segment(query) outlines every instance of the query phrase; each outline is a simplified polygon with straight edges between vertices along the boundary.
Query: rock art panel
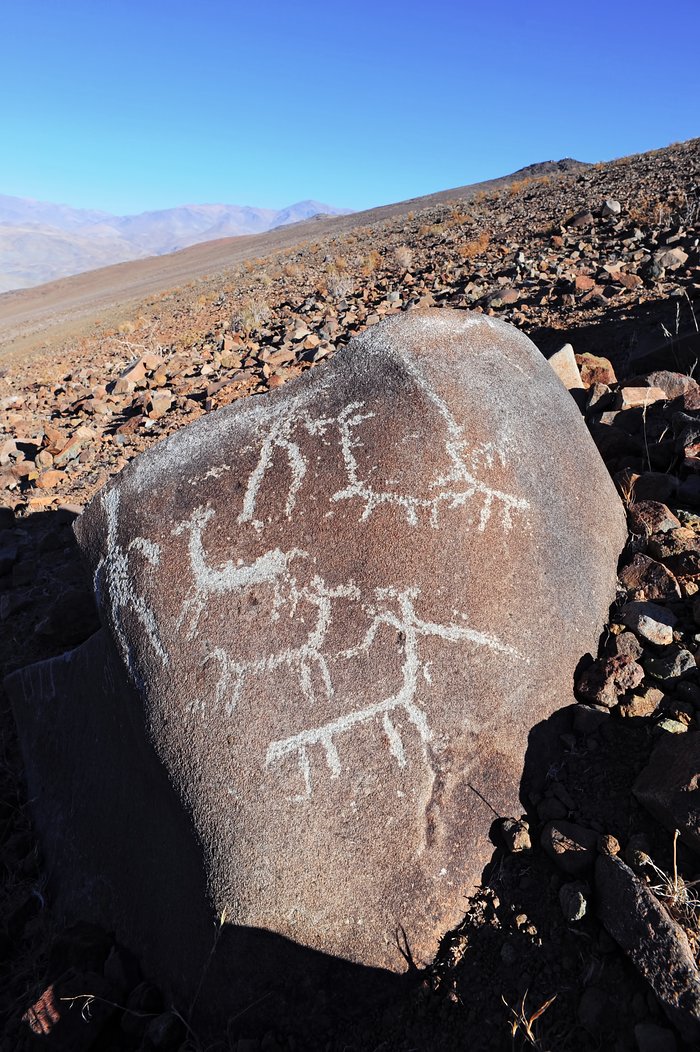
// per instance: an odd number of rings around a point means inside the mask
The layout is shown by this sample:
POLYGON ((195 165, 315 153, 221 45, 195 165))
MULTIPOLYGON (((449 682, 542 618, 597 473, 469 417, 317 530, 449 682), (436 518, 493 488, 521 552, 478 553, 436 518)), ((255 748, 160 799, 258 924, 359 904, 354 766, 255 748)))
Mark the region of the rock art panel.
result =
MULTIPOLYGON (((573 401, 532 343, 511 327, 483 316, 444 310, 414 313, 377 324, 323 366, 271 394, 232 405, 194 423, 137 459, 97 497, 76 528, 92 573, 104 621, 142 711, 146 736, 196 834, 212 909, 240 929, 261 929, 334 958, 392 971, 405 968, 398 932, 418 964, 431 960, 441 935, 456 923, 492 851, 487 832, 495 815, 520 814, 519 790, 529 730, 572 699, 573 671, 581 655, 593 648, 615 589, 616 560, 627 535, 622 507, 573 401)), ((119 899, 119 868, 101 858, 93 863, 119 899)), ((162 975, 168 968, 153 938, 148 949, 162 975)))

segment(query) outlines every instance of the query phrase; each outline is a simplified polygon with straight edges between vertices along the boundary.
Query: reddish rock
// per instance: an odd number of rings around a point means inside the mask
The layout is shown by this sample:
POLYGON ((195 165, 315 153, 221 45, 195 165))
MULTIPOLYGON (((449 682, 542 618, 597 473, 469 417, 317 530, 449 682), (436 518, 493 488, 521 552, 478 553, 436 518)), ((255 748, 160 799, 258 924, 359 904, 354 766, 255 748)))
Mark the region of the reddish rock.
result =
POLYGON ((610 708, 616 705, 619 697, 640 684, 644 675, 642 667, 636 663, 630 655, 621 654, 610 657, 597 659, 577 680, 577 689, 584 698, 597 704, 610 708))
POLYGON ((161 390, 151 391, 147 404, 147 413, 148 417, 155 420, 159 419, 166 414, 171 407, 173 400, 171 392, 161 390))
POLYGON ((643 280, 637 274, 622 272, 618 272, 615 276, 617 281, 625 288, 630 291, 637 288, 643 284, 643 280))
POLYGON ((628 516, 631 528, 633 532, 647 535, 666 532, 680 528, 682 523, 670 510, 665 504, 650 500, 641 500, 630 505, 628 509, 628 516))
MULTIPOLYGON (((22 671, 8 680, 37 801, 37 819, 64 903, 108 921, 122 941, 139 949, 148 972, 189 997, 207 973, 198 1004, 211 1016, 250 1006, 261 983, 293 990, 317 968, 358 965, 373 980, 406 967, 395 940, 399 925, 418 964, 431 960, 442 934, 462 918, 465 889, 478 880, 493 848, 488 835, 494 812, 519 815, 523 761, 529 733, 566 702, 580 654, 595 647, 615 589, 615 567, 627 531, 621 504, 577 409, 532 342, 511 327, 480 315, 444 310, 403 314, 377 325, 321 367, 274 392, 207 415, 132 461, 80 517, 75 530, 93 573, 106 630, 65 659, 22 671), (225 908, 226 928, 209 969, 212 924, 225 908)), ((631 669, 620 668, 617 682, 636 681, 631 669)))
POLYGON ((607 358, 589 353, 576 355, 576 360, 580 373, 581 379, 585 387, 591 387, 597 384, 611 385, 617 383, 617 378, 613 366, 607 358))
POLYGON ((51 489, 63 483, 67 477, 65 472, 57 470, 46 470, 39 475, 35 482, 35 486, 40 489, 51 489))

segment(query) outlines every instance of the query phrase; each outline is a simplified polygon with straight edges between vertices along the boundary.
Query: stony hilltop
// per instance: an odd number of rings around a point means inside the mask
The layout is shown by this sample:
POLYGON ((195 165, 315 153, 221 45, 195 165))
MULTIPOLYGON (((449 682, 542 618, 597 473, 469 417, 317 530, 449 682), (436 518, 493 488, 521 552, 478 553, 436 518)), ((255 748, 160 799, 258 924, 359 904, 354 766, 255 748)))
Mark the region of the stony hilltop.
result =
MULTIPOLYGON (((507 183, 301 226, 297 243, 262 242, 259 253, 195 278, 186 284, 110 307, 76 339, 62 323, 35 331, 20 354, 7 322, 0 394, 4 422, 0 448, 0 615, 6 627, 0 656, 5 673, 83 642, 99 627, 90 586, 77 554, 71 524, 91 497, 135 456, 190 422, 224 405, 268 391, 324 362, 353 337, 387 317, 420 308, 452 307, 510 321, 533 340, 571 391, 627 509, 628 539, 618 570, 617 595, 597 652, 582 654, 575 676, 576 702, 557 714, 545 784, 523 801, 523 814, 498 815, 493 856, 482 886, 465 890, 463 921, 443 941, 436 959, 389 1008, 369 1012, 350 1030, 337 1032, 330 1019, 300 1035, 272 1026, 263 1037, 247 1035, 244 1018, 235 1021, 216 1047, 246 1052, 304 1049, 498 1049, 535 1047, 553 1052, 610 1048, 656 1052, 696 1047, 700 1036, 700 930, 697 781, 700 766, 700 603, 700 385, 693 379, 700 353, 700 139, 589 168, 562 162, 507 183)), ((6 759, 1 782, 5 866, 2 949, 4 1048, 31 1047, 54 1029, 54 1048, 189 1049, 199 1048, 188 1005, 173 1005, 109 932, 84 924, 57 930, 27 802, 13 723, 3 695, 6 759)), ((596 522, 595 491, 580 520, 596 522)))

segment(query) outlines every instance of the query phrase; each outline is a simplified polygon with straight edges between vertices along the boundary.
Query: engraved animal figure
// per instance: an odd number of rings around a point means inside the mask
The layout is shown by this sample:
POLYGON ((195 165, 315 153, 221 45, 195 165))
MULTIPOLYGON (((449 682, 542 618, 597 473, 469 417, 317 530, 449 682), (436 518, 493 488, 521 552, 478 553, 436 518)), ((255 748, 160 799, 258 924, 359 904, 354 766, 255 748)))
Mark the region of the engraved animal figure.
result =
POLYGON ((363 403, 351 403, 337 418, 344 464, 349 484, 330 498, 335 502, 357 498, 365 502, 360 521, 366 521, 380 505, 389 503, 401 509, 409 526, 418 525, 420 511, 428 511, 430 527, 438 528, 440 512, 443 507, 453 509, 467 504, 476 496, 482 500, 478 527, 479 533, 484 531, 490 519, 494 501, 501 509, 501 525, 508 530, 512 527, 512 512, 517 511, 525 512, 530 506, 527 501, 487 485, 476 477, 475 472, 481 459, 492 466, 494 451, 498 456, 501 464, 505 464, 505 455, 491 445, 472 447, 463 439, 463 429, 457 424, 444 401, 437 395, 416 370, 420 385, 443 418, 449 436, 445 442, 445 449, 450 462, 450 468, 447 474, 431 482, 431 488, 438 491, 434 497, 420 497, 391 490, 379 490, 362 477, 355 450, 362 445, 356 429, 374 414, 357 412, 363 407, 363 403))
POLYGON ((364 608, 371 620, 363 639, 357 644, 334 655, 334 660, 349 660, 371 650, 382 624, 393 628, 401 641, 402 651, 401 682, 397 691, 388 697, 343 715, 322 725, 270 743, 265 761, 268 767, 291 755, 296 756, 305 789, 304 793, 293 799, 302 800, 311 796, 312 791, 310 750, 318 744, 322 747, 331 777, 338 778, 342 770, 336 740, 363 725, 379 723, 388 740, 391 754, 401 768, 407 763, 402 739, 392 719, 394 712, 402 711, 416 729, 427 761, 427 744, 432 738, 427 718, 417 699, 420 674, 429 682, 428 666, 420 661, 420 638, 436 637, 450 643, 471 643, 518 658, 516 650, 496 637, 457 623, 443 625, 421 619, 414 604, 420 594, 417 588, 401 590, 390 587, 375 590, 375 603, 364 608))
MULTIPOLYGON (((199 507, 195 510, 189 520, 176 527, 174 534, 189 533, 189 554, 194 583, 182 607, 178 627, 189 618, 188 639, 194 636, 202 614, 211 596, 240 593, 251 587, 269 584, 274 589, 270 620, 278 620, 283 609, 290 619, 294 618, 300 605, 307 604, 314 610, 314 621, 301 643, 248 661, 240 660, 219 646, 209 653, 207 661, 216 660, 220 667, 214 695, 214 706, 224 705, 228 715, 233 714, 248 676, 269 673, 284 665, 296 676, 303 698, 313 705, 316 699, 313 672, 317 671, 325 698, 332 697, 332 686, 326 658, 322 650, 332 616, 331 603, 336 598, 357 598, 357 590, 352 583, 329 590, 318 574, 302 587, 289 568, 293 559, 309 557, 305 551, 298 549, 283 552, 279 549, 268 551, 248 565, 235 564, 230 560, 215 568, 207 562, 202 533, 215 511, 199 507)), ((191 708, 204 710, 205 703, 197 698, 191 708)))
POLYGON ((502 529, 511 530, 514 513, 525 513, 530 506, 526 500, 488 485, 478 477, 483 464, 491 468, 495 457, 505 466, 505 452, 490 443, 471 447, 464 437, 464 429, 455 419, 447 404, 435 391, 416 363, 405 365, 416 385, 442 418, 446 433, 443 440, 449 466, 447 473, 433 480, 430 485, 435 495, 421 497, 381 486, 373 479, 365 476, 356 454, 362 446, 361 425, 376 414, 365 410, 365 402, 352 402, 335 416, 313 418, 305 400, 295 404, 277 419, 263 440, 257 464, 249 476, 238 523, 249 522, 259 531, 264 524, 255 517, 257 499, 261 484, 273 465, 275 452, 280 449, 286 456, 291 473, 284 514, 290 520, 296 504, 297 496, 308 470, 308 462, 300 444, 294 437, 296 429, 301 428, 311 437, 327 439, 328 431, 336 430, 347 484, 329 497, 334 502, 359 499, 364 505, 359 521, 366 521, 382 505, 392 505, 402 513, 410 526, 418 525, 421 513, 427 514, 430 527, 439 528, 441 510, 463 507, 474 501, 481 501, 477 530, 483 532, 491 519, 494 507, 499 509, 502 529))
POLYGON ((140 623, 153 650, 164 666, 169 664, 168 655, 161 641, 153 612, 143 596, 135 587, 130 561, 137 552, 152 566, 157 567, 160 562, 160 546, 142 537, 133 538, 124 549, 119 540, 119 514, 120 494, 116 488, 102 495, 101 501, 105 514, 107 530, 106 539, 106 554, 100 559, 94 574, 94 587, 98 601, 104 600, 109 607, 116 640, 125 662, 132 674, 136 675, 134 662, 124 623, 124 613, 130 610, 140 623))

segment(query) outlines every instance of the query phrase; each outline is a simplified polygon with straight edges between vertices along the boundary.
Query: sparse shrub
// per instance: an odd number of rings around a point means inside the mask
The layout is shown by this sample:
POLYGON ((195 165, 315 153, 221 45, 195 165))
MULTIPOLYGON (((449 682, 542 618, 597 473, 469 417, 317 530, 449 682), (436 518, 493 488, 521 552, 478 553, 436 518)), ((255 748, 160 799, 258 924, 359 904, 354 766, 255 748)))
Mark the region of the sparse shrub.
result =
POLYGON ((528 177, 518 180, 510 184, 508 190, 510 195, 514 196, 520 193, 533 184, 534 180, 530 177, 528 177))
POLYGON ((453 206, 450 212, 450 222, 454 225, 463 225, 471 221, 470 215, 457 206, 453 206))
POLYGON ((410 267, 413 260, 413 252, 409 246, 401 245, 395 248, 393 253, 394 259, 400 270, 407 271, 410 267))
POLYGON ((361 265, 361 271, 364 276, 369 276, 375 272, 381 262, 381 255, 378 251, 373 249, 367 255, 364 259, 361 265))
POLYGON ((240 332, 248 336, 264 327, 271 317, 271 311, 267 303, 260 298, 250 297, 241 302, 237 310, 231 318, 230 327, 233 331, 240 332))

